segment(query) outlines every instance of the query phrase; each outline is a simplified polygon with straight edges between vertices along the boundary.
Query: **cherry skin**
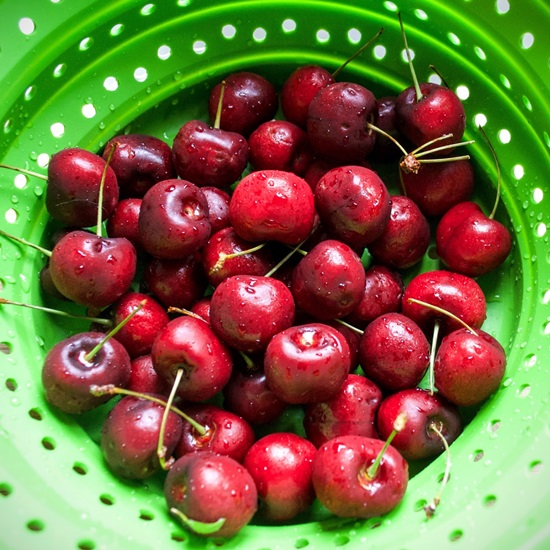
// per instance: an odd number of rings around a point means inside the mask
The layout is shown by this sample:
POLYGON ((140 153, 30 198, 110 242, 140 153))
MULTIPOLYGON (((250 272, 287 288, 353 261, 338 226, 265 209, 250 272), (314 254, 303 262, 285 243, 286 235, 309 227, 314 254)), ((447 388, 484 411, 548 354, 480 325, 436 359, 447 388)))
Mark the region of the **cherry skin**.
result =
POLYGON ((418 388, 408 388, 387 396, 379 406, 377 418, 377 428, 381 438, 386 439, 392 431, 396 418, 402 413, 406 413, 407 419, 404 427, 395 437, 392 441, 392 445, 408 460, 419 460, 433 457, 442 453, 445 449, 441 439, 432 428, 435 427, 443 436, 449 445, 456 440, 462 431, 462 422, 459 409, 437 393, 431 393, 427 390, 418 388))
POLYGON ((154 368, 151 354, 140 356, 131 360, 131 371, 130 378, 127 385, 127 389, 134 392, 145 394, 158 394, 166 397, 169 396, 171 388, 162 377, 161 378, 154 368))
POLYGON ((278 398, 290 404, 305 404, 325 401, 334 397, 341 389, 349 373, 350 361, 349 347, 345 338, 339 331, 323 323, 310 323, 301 325, 295 325, 278 333, 272 338, 267 346, 264 357, 264 368, 268 386, 278 398))
POLYGON ((112 238, 116 238, 123 237, 129 240, 133 244, 137 251, 141 251, 141 247, 139 229, 138 223, 142 200, 141 198, 126 198, 119 201, 112 214, 107 221, 106 227, 108 236, 112 238))
POLYGON ((167 307, 189 308, 204 295, 208 282, 199 254, 197 253, 175 260, 167 260, 152 258, 145 262, 142 281, 145 290, 151 293, 162 304, 167 307))
POLYGON ((314 246, 312 250, 305 255, 293 270, 291 280, 291 290, 298 307, 307 313, 320 320, 329 320, 343 317, 351 312, 358 304, 363 294, 365 283, 365 271, 360 258, 348 245, 333 239, 327 239, 314 246))
POLYGON ((329 171, 319 180, 315 189, 315 207, 323 224, 333 237, 344 242, 356 250, 363 248, 381 236, 390 218, 391 210, 391 198, 386 186, 376 172, 366 167, 352 165, 338 167, 329 171))
POLYGON ((251 134, 248 140, 250 148, 250 163, 254 170, 262 170, 271 169, 292 172, 300 176, 304 175, 313 157, 306 132, 297 125, 285 120, 271 120, 263 123, 251 134))
POLYGON ((295 124, 304 129, 307 129, 307 122, 309 106, 311 102, 319 90, 333 83, 334 79, 329 71, 317 65, 310 65, 301 66, 297 68, 288 76, 283 85, 280 94, 280 101, 281 109, 285 119, 295 124))
POLYGON ((390 445, 383 456, 376 474, 372 479, 366 472, 374 461, 385 443, 381 440, 362 436, 349 435, 334 437, 319 448, 313 462, 312 479, 316 495, 321 504, 338 517, 367 518, 381 516, 396 508, 403 498, 408 484, 408 464, 396 449, 390 445))
POLYGON ((210 320, 212 328, 219 338, 232 348, 247 353, 251 353, 263 351, 274 335, 291 326, 294 320, 295 308, 293 297, 287 286, 279 280, 270 277, 247 275, 235 275, 224 280, 215 288, 211 298, 210 309, 210 320))
POLYGON ((170 319, 166 311, 158 301, 151 297, 140 292, 128 291, 113 304, 111 314, 115 326, 119 324, 134 311, 141 304, 141 309, 120 329, 114 337, 123 345, 132 359, 150 353, 154 341, 159 331, 167 325, 170 319))
POLYGON ((472 277, 477 277, 495 270, 505 261, 511 251, 512 241, 510 231, 500 222, 487 216, 478 204, 470 201, 457 204, 445 213, 441 219, 436 229, 436 248, 438 256, 446 267, 451 270, 472 277))
POLYGON ((311 146, 316 156, 328 158, 341 164, 350 164, 359 163, 369 155, 374 147, 376 134, 367 127, 367 122, 373 122, 376 105, 374 93, 359 84, 348 82, 335 82, 320 89, 311 102, 308 111, 307 131, 311 146))
POLYGON ((476 405, 484 401, 497 390, 504 376, 506 367, 506 354, 501 344, 493 337, 484 331, 477 329, 475 333, 467 329, 463 328, 452 332, 444 337, 441 342, 436 355, 434 365, 434 377, 436 389, 451 402, 459 406, 469 406, 476 405))
POLYGON ((230 226, 229 215, 229 210, 230 196, 228 192, 222 189, 210 186, 204 186, 200 188, 206 199, 208 205, 209 219, 211 227, 211 235, 224 228, 230 226))
POLYGON ((375 240, 368 245, 368 250, 375 261, 395 269, 406 269, 418 263, 427 251, 430 241, 431 235, 429 223, 416 204, 408 197, 401 195, 391 197, 391 211, 390 218, 382 234, 375 240))
POLYGON ((223 518, 225 520, 220 528, 214 531, 210 536, 231 538, 248 524, 256 512, 258 496, 256 486, 248 471, 238 462, 227 456, 206 451, 187 454, 181 457, 172 465, 165 479, 164 492, 169 510, 175 508, 192 520, 212 524, 223 518))
POLYGON ((467 201, 473 193, 475 177, 473 168, 470 160, 464 159, 450 162, 423 164, 417 174, 401 172, 401 177, 404 193, 417 204, 423 214, 429 218, 435 218, 440 217, 453 206, 463 201, 467 201))
MULTIPOLYGON (((116 403, 107 416, 102 428, 100 446, 105 460, 110 470, 122 478, 140 480, 147 479, 162 469, 157 452, 160 429, 165 407, 150 400, 132 396, 125 396, 116 403)), ((166 449, 166 458, 171 457, 182 432, 183 422, 180 416, 170 410, 166 422, 163 443, 166 449)))
POLYGON ((61 222, 67 226, 77 228, 96 226, 101 180, 105 170, 105 180, 103 186, 102 219, 107 219, 112 213, 119 199, 120 192, 118 183, 115 173, 102 157, 84 149, 73 147, 64 149, 52 155, 48 167, 45 203, 47 212, 52 218, 61 222))
POLYGON ((210 325, 210 308, 211 296, 205 296, 199 299, 192 304, 190 308, 190 311, 198 316, 202 319, 208 324, 210 325))
POLYGON ((346 321, 358 328, 364 328, 367 324, 383 314, 393 312, 399 312, 401 309, 401 303, 405 287, 402 275, 397 271, 388 267, 375 264, 365 271, 365 287, 362 298, 359 303, 350 314, 346 317, 346 321))
POLYGON ((158 334, 153 344, 151 352, 154 368, 165 381, 172 387, 175 382, 178 370, 183 370, 183 376, 175 393, 184 400, 195 402, 205 401, 211 398, 223 388, 231 376, 233 362, 230 351, 217 337, 206 322, 190 316, 182 316, 171 320, 158 334))
POLYGON ((179 406, 182 411, 207 430, 205 434, 201 434, 187 421, 183 426, 181 436, 175 448, 174 453, 177 458, 188 453, 209 451, 228 456, 240 462, 244 460, 245 455, 256 439, 253 429, 247 421, 232 412, 223 409, 212 404, 202 403, 179 406))
POLYGON ((378 385, 386 392, 393 392, 418 385, 422 379, 428 367, 430 355, 430 345, 426 337, 418 325, 411 319, 400 313, 387 313, 374 320, 366 327, 362 337, 359 349, 359 361, 366 376, 378 385))
MULTIPOLYGON (((384 96, 377 99, 374 125, 400 142, 404 140, 396 126, 396 120, 395 107, 397 96, 384 96)), ((378 135, 376 139, 374 148, 372 154, 372 159, 381 160, 386 162, 399 159, 400 153, 399 148, 388 138, 383 135, 378 135)))
POLYGON ((235 275, 251 275, 264 276, 275 264, 275 257, 269 247, 264 247, 259 250, 242 254, 256 245, 240 238, 232 227, 226 227, 212 236, 201 251, 201 258, 208 280, 213 287, 217 286, 227 277, 235 275), (238 255, 234 257, 226 257, 234 254, 238 255))
POLYGON ((154 257, 164 259, 180 259, 197 251, 205 244, 210 236, 211 228, 208 214, 208 204, 205 197, 200 188, 188 181, 177 179, 169 179, 157 183, 150 188, 143 198, 138 222, 140 238, 144 250, 154 257))
POLYGON ((246 241, 257 242, 272 240, 289 245, 297 245, 309 236, 313 228, 315 213, 313 192, 305 180, 293 173, 277 170, 260 170, 251 173, 244 177, 235 188, 231 198, 229 215, 231 224, 237 234, 246 241))
POLYGON ((101 386, 111 384, 118 387, 126 387, 129 381, 131 372, 131 360, 125 348, 116 339, 109 338, 92 358, 85 357, 105 338, 105 333, 93 331, 75 334, 56 343, 48 352, 45 357, 42 368, 41 378, 46 400, 52 405, 63 412, 71 414, 80 414, 94 409, 110 400, 112 396, 108 395, 96 396, 91 394, 91 387, 95 385, 101 386))
MULTIPOLYGON (((220 119, 220 128, 224 130, 238 133, 248 138, 251 132, 262 123, 275 117, 278 107, 278 96, 275 86, 264 77, 256 73, 248 71, 240 71, 228 75, 224 80, 225 86, 220 119)), ((215 120, 218 109, 219 99, 223 83, 218 83, 211 90, 208 101, 208 111, 211 120, 215 120)))
POLYGON ((118 135, 108 141, 102 155, 106 161, 111 157, 109 163, 116 175, 120 189, 121 197, 132 197, 139 198, 143 196, 151 186, 160 181, 173 178, 176 176, 172 160, 172 151, 169 145, 159 138, 150 135, 133 133, 129 134, 118 135))
POLYGON ((305 413, 303 423, 307 438, 318 448, 332 438, 343 435, 357 435, 378 438, 375 422, 376 414, 382 399, 382 391, 374 382, 363 376, 351 373, 346 379, 341 389, 337 395, 328 401, 310 404, 305 407, 305 413))
POLYGON ((461 141, 465 129, 466 121, 464 106, 456 94, 448 88, 434 83, 419 83, 422 98, 417 99, 415 87, 411 86, 402 91, 397 97, 395 106, 396 114, 396 124, 398 129, 413 145, 417 147, 446 134, 452 134, 452 137, 439 141, 427 148, 430 149, 461 141))
POLYGON ((260 501, 258 515, 265 520, 277 523, 288 521, 308 510, 315 498, 312 481, 312 463, 317 450, 311 442, 296 434, 289 432, 278 432, 263 436, 250 447, 244 459, 243 464, 250 473, 256 484, 260 501))
POLYGON ((436 311, 426 306, 409 301, 410 298, 431 304, 455 315, 472 328, 480 328, 485 320, 487 313, 487 306, 485 296, 479 284, 471 277, 445 270, 434 270, 419 274, 411 279, 405 289, 402 301, 402 313, 416 322, 425 332, 432 329, 435 320, 440 321, 442 332, 447 333, 462 327, 462 325, 445 314, 436 311))
POLYGON ((249 154, 249 146, 245 138, 240 134, 213 127, 200 120, 192 120, 187 122, 178 130, 172 146, 174 163, 175 168, 179 177, 192 182, 200 187, 208 185, 220 188, 226 188, 238 180, 247 166, 249 154))
POLYGON ((49 263, 52 281, 57 289, 69 299, 81 305, 96 309, 101 309, 113 303, 129 289, 135 275, 137 266, 137 255, 134 246, 126 238, 106 238, 81 230, 75 230, 62 237, 53 248, 49 263))

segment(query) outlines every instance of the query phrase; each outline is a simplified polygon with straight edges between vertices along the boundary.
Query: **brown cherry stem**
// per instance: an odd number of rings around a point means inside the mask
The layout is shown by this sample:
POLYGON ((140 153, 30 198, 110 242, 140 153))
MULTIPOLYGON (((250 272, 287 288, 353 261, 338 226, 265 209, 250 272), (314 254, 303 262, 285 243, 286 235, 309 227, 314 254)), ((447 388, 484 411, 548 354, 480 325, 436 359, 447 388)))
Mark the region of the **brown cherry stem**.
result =
POLYGON ((216 130, 220 128, 221 120, 222 107, 226 84, 226 83, 225 79, 221 82, 220 89, 220 94, 217 107, 216 114, 216 115, 213 126, 216 130))
POLYGON ((177 313, 198 319, 199 320, 206 322, 204 318, 197 314, 187 309, 173 306, 169 306, 167 309, 168 314, 169 313, 177 313))
POLYGON ((0 164, 0 168, 3 168, 18 172, 23 174, 41 179, 45 181, 47 181, 48 177, 44 175, 30 170, 5 164, 0 164))
POLYGON ((451 463, 451 459, 450 448, 446 439, 438 427, 433 422, 429 425, 428 429, 432 430, 440 439, 445 449, 446 457, 446 465, 444 475, 438 492, 430 504, 424 505, 424 510, 428 518, 432 518, 440 501, 444 489, 447 484, 450 477, 451 463))
POLYGON ((482 126, 478 125, 479 130, 486 142, 491 152, 495 162, 497 173, 497 189, 495 202, 492 210, 489 216, 488 215, 489 219, 494 219, 500 198, 501 192, 501 173, 500 164, 496 152, 484 130, 482 126))
POLYGON ((341 65, 330 75, 335 79, 336 79, 340 72, 353 60, 357 57, 375 41, 383 32, 385 28, 381 28, 368 42, 363 45, 354 53, 341 65))
POLYGON ((260 244, 249 249, 236 252, 229 254, 221 253, 217 261, 214 265, 210 270, 210 273, 214 273, 218 271, 218 270, 222 268, 226 260, 231 259, 253 253, 257 251, 262 249, 267 243, 265 242, 260 244))
POLYGON ((440 72, 434 65, 430 64, 429 66, 431 70, 433 70, 441 80, 444 86, 444 87, 449 88, 449 86, 448 84, 440 72))

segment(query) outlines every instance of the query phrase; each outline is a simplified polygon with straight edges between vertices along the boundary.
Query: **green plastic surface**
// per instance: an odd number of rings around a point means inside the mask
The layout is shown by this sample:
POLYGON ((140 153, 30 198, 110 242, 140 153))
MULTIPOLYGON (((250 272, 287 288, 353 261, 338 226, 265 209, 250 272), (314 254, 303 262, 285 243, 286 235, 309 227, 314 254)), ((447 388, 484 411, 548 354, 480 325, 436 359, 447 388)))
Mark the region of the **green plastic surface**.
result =
MULTIPOLYGON (((398 1, 364 0, 239 1, 175 0, 98 2, 91 0, 0 0, 0 161, 44 173, 50 156, 67 145, 98 151, 115 133, 143 131, 171 141, 181 124, 189 118, 205 118, 208 87, 233 70, 246 68, 264 74, 280 86, 289 72, 302 63, 316 62, 333 69, 381 27, 385 29, 377 44, 352 63, 339 78, 364 82, 378 95, 394 93, 411 83, 396 14, 401 10, 419 79, 433 79, 432 63, 464 101, 468 116, 467 139, 478 139, 468 150, 475 160, 478 199, 486 206, 494 199, 496 171, 491 154, 476 129, 482 123, 499 156, 503 177, 502 199, 497 217, 515 231, 512 255, 496 273, 478 279, 488 298, 488 318, 484 328, 499 339, 508 352, 508 369, 500 389, 478 412, 452 447, 452 475, 435 518, 427 520, 421 507, 435 495, 445 464, 443 455, 413 477, 402 505, 386 517, 362 521, 329 518, 283 526, 249 526, 222 547, 256 550, 347 548, 410 550, 420 548, 549 549, 550 545, 550 319, 549 46, 550 10, 543 0, 398 1)), ((75 419, 56 412, 45 403, 40 384, 41 363, 48 347, 83 325, 23 308, 0 306, 0 547, 18 550, 40 548, 79 549, 218 548, 215 542, 192 537, 168 515, 162 495, 162 477, 143 483, 120 482, 106 470, 97 443, 102 409, 75 419)), ((0 171, 0 228, 46 246, 52 229, 44 208, 44 181, 7 171, 0 171)), ((0 296, 34 304, 60 305, 41 294, 37 276, 45 260, 38 252, 2 238, 0 242, 0 296)), ((420 269, 436 267, 437 261, 427 256, 420 269)))

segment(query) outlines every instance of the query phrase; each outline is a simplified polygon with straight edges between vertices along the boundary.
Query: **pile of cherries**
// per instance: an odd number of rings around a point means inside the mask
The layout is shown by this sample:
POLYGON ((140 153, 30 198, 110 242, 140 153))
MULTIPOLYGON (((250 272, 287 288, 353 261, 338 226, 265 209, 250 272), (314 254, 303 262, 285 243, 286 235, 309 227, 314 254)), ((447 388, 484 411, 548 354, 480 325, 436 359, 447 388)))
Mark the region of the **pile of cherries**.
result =
MULTIPOLYGON (((83 306, 94 319, 89 331, 63 339, 47 352, 42 372, 43 392, 51 405, 69 414, 80 415, 118 396, 103 425, 101 448, 109 469, 123 478, 146 479, 164 469, 167 506, 191 531, 206 536, 231 537, 254 518, 274 525, 295 520, 308 511, 315 500, 336 516, 364 518, 382 515, 397 507, 406 490, 411 462, 441 455, 462 431, 461 408, 479 405, 499 387, 507 363, 504 350, 497 340, 481 329, 487 314, 484 294, 476 278, 498 268, 510 253, 511 238, 507 229, 473 202, 474 172, 467 155, 448 157, 461 144, 466 122, 463 104, 446 85, 417 82, 394 97, 378 98, 360 83, 342 81, 318 65, 298 67, 279 90, 267 78, 250 71, 235 72, 211 89, 208 105, 210 121, 190 120, 182 126, 171 145, 151 135, 126 134, 113 137, 99 155, 72 147, 53 154, 47 171, 46 210, 62 229, 56 232, 40 279, 45 292, 83 306), (301 410, 303 434, 272 429, 290 408, 301 410), (409 276, 434 240, 442 268, 409 276), (374 166, 384 163, 399 173, 400 191, 392 194, 374 166)), ((439 497, 425 510, 432 515, 439 497)))

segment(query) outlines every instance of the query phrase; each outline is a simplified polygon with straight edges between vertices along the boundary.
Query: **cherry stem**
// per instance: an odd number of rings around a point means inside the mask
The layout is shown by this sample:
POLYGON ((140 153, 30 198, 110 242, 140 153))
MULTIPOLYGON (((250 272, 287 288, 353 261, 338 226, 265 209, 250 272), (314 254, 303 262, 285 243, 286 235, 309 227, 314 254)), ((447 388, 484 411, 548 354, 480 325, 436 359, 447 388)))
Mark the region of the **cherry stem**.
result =
POLYGON ((52 252, 23 238, 10 234, 0 229, 0 234, 19 243, 33 248, 37 250, 48 257, 51 257, 52 252))
POLYGON ((204 318, 197 314, 187 309, 174 306, 170 306, 166 309, 168 313, 180 313, 180 314, 195 318, 204 322, 207 322, 204 318))
POLYGON ((0 164, 0 168, 3 168, 19 172, 23 174, 31 176, 36 177, 45 181, 47 181, 48 177, 44 175, 30 170, 5 164, 0 164))
POLYGON ((495 162, 497 173, 497 189, 495 202, 492 210, 489 216, 489 219, 494 219, 500 198, 501 192, 501 173, 500 164, 496 152, 484 130, 482 126, 478 125, 479 130, 486 142, 493 156, 495 162))
POLYGON ((416 95, 416 101, 419 102, 423 97, 418 80, 410 54, 405 31, 400 11, 398 17, 404 44, 405 48, 405 51, 411 74, 416 95))
POLYGON ((404 427, 406 423, 407 419, 406 413, 402 412, 396 418, 393 425, 393 429, 377 456, 375 460, 371 465, 365 472, 366 476, 370 479, 374 479, 377 475, 380 464, 384 454, 394 438, 404 427))
POLYGON ((48 313, 56 314, 60 316, 84 320, 107 326, 112 326, 112 322, 110 320, 102 318, 92 317, 75 314, 62 310, 58 310, 46 307, 9 300, 10 299, 0 298, 0 304, 5 304, 25 307, 41 311, 48 313))
POLYGON ((222 268, 226 260, 231 259, 249 254, 256 252, 264 247, 267 243, 264 242, 256 246, 249 249, 236 252, 229 254, 221 253, 217 261, 214 265, 210 270, 210 273, 215 273, 222 268))
POLYGON ((171 462, 166 460, 166 453, 167 449, 164 443, 164 438, 166 426, 170 409, 175 398, 178 387, 184 373, 184 371, 181 367, 177 372, 163 414, 160 427, 157 450, 157 454, 161 468, 166 471, 171 466, 171 462))
POLYGON ((425 512, 428 518, 433 517, 436 509, 440 502, 443 491, 449 480, 451 467, 451 456, 449 444, 439 428, 438 428, 433 421, 428 428, 435 432, 439 438, 440 438, 445 449, 446 457, 446 465, 444 474, 438 494, 434 498, 432 502, 424 507, 425 512))
POLYGON ((448 84, 440 72, 434 65, 430 64, 429 66, 431 70, 432 70, 438 75, 442 82, 444 86, 444 87, 449 88, 449 86, 448 84))
POLYGON ((358 334, 363 335, 364 333, 364 331, 346 322, 341 319, 335 319, 335 321, 353 331, 357 333, 358 334))
POLYGON ((92 361, 94 357, 108 340, 117 334, 126 324, 145 304, 147 300, 142 300, 138 306, 124 319, 107 334, 93 349, 84 356, 84 360, 88 362, 92 361))
POLYGON ((179 518, 189 529, 198 534, 203 535, 207 535, 212 534, 220 530, 224 524, 227 518, 220 518, 214 522, 209 523, 207 522, 203 522, 191 519, 178 509, 173 506, 170 510, 171 513, 179 518))
POLYGON ((479 336, 472 327, 471 327, 459 317, 449 311, 432 304, 413 298, 408 298, 409 303, 413 303, 427 307, 448 317, 454 320, 460 324, 465 328, 471 332, 476 336, 479 336))
POLYGON ((363 45, 354 53, 341 65, 331 74, 332 78, 336 79, 340 72, 353 60, 357 57, 377 39, 383 32, 385 28, 381 28, 368 42, 363 45))
POLYGON ((254 363, 250 357, 245 353, 241 351, 239 351, 239 353, 243 359, 245 363, 248 370, 252 371, 256 371, 257 369, 256 365, 254 363))
POLYGON ((436 318, 434 325, 433 333, 432 338, 432 344, 430 353, 429 366, 429 390, 431 396, 435 393, 435 389, 434 368, 437 345, 441 324, 440 320, 436 318))
POLYGON ((305 240, 301 242, 293 248, 291 250, 287 255, 283 258, 270 270, 265 274, 265 277, 270 277, 287 261, 295 252, 299 251, 301 247, 307 239, 305 239, 305 240))
MULTIPOLYGON (((468 141, 453 143, 445 145, 435 148, 418 152, 419 148, 410 154, 414 155, 417 159, 429 154, 455 148, 461 146, 469 145, 475 143, 474 139, 468 141)), ((421 148, 423 148, 438 140, 447 138, 453 135, 449 134, 435 139, 422 145, 421 148)), ((444 161, 448 159, 437 159, 429 160, 427 159, 422 162, 444 161)))
POLYGON ((220 94, 217 107, 216 114, 213 127, 216 129, 220 129, 221 119, 222 107, 225 90, 226 85, 226 81, 224 79, 221 83, 220 88, 220 94))
POLYGON ((397 139, 385 131, 380 128, 369 122, 366 123, 367 128, 368 128, 382 135, 394 143, 400 150, 405 156, 409 154, 405 149, 399 142, 397 139))
POLYGON ((99 190, 98 203, 97 215, 96 234, 100 238, 102 235, 102 219, 103 207, 102 209, 105 182, 110 162, 114 154, 116 148, 118 144, 115 141, 109 152, 102 174, 100 182, 99 190))
MULTIPOLYGON (((92 385, 89 392, 96 396, 107 395, 105 394, 116 395, 126 395, 148 400, 163 406, 167 407, 168 403, 164 400, 149 394, 142 393, 115 386, 112 384, 105 385, 92 385)), ((207 432, 204 427, 174 405, 170 405, 170 410, 177 414, 190 424, 201 436, 205 435, 207 432)))

